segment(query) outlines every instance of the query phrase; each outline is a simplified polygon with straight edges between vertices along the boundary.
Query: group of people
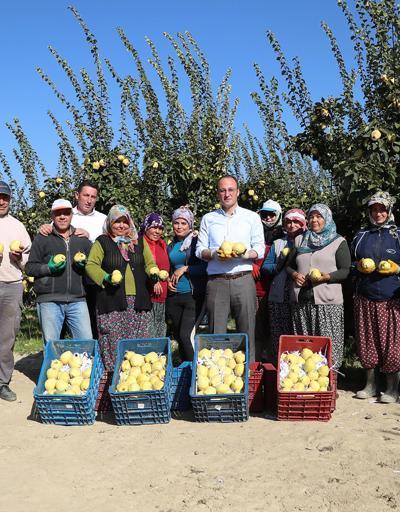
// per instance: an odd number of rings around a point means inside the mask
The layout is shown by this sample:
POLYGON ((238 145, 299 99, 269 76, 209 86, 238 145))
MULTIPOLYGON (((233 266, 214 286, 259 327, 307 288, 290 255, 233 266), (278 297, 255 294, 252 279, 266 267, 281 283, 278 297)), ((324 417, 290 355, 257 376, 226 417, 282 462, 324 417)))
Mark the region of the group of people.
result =
POLYGON ((94 210, 99 190, 90 180, 82 182, 75 193, 76 207, 63 198, 54 201, 51 211, 52 224, 43 225, 32 243, 22 223, 9 214, 11 190, 7 183, 0 181, 0 241, 4 247, 0 262, 0 398, 11 401, 17 398, 9 386, 13 369, 13 347, 19 326, 22 297, 22 270, 34 278, 38 314, 44 341, 60 338, 64 322, 75 339, 98 338, 104 365, 109 372, 114 368, 118 340, 123 338, 165 337, 169 324, 178 343, 182 360, 193 360, 193 336, 200 322, 207 316, 209 333, 226 333, 229 316, 234 317, 237 331, 248 335, 250 362, 265 359, 277 363, 279 337, 284 334, 329 336, 332 340, 332 365, 337 371, 342 363, 344 339, 344 312, 342 284, 350 275, 354 282, 354 314, 359 357, 367 375, 366 387, 355 395, 360 399, 376 396, 379 391, 375 381, 376 369, 386 374, 386 391, 380 394, 380 402, 397 402, 400 371, 400 343, 396 333, 400 321, 400 237, 392 215, 394 200, 388 193, 378 192, 368 201, 369 227, 357 233, 349 248, 347 241, 337 233, 331 211, 326 204, 313 204, 306 213, 295 207, 283 213, 278 201, 267 200, 257 213, 238 206, 240 192, 236 178, 228 175, 218 179, 217 192, 220 208, 204 215, 196 232, 194 215, 186 205, 172 212, 173 239, 167 245, 163 237, 165 226, 162 216, 156 212, 147 213, 138 230, 128 208, 115 204, 106 215, 94 210), (240 242, 244 251, 223 254, 220 249, 223 242, 240 242), (9 243, 18 238, 21 248, 9 251, 9 243), (170 277, 163 281, 153 267, 164 271, 170 277))

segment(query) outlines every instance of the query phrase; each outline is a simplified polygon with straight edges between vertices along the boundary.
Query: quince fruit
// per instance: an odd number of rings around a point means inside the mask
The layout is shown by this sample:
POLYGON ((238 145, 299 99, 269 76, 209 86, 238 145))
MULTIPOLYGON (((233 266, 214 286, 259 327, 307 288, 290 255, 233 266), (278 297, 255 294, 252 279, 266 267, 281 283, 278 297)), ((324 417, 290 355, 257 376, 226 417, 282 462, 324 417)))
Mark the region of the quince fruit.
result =
POLYGON ((381 134, 380 130, 376 129, 374 129, 371 133, 371 139, 374 141, 376 141, 380 139, 382 134, 381 134))
POLYGON ((111 275, 111 280, 112 284, 119 284, 122 280, 122 275, 120 271, 118 270, 114 270, 111 275))
POLYGON ((90 368, 86 368, 82 373, 82 377, 86 379, 86 378, 90 378, 91 377, 91 373, 92 369, 90 368))
POLYGON ((11 242, 9 248, 11 252, 22 252, 24 248, 24 247, 20 241, 19 240, 15 240, 11 242))
POLYGON ((385 260, 384 260, 379 263, 379 270, 390 270, 391 266, 389 262, 385 260))
POLYGON ((86 255, 82 252, 77 252, 74 256, 73 261, 74 259, 74 262, 78 263, 82 262, 86 260, 86 255))
POLYGON ((159 277, 161 281, 165 281, 168 280, 169 274, 166 270, 160 270, 159 273, 159 277))
POLYGON ((371 272, 375 270, 376 267, 375 264, 374 260, 370 258, 363 258, 360 263, 361 263, 362 270, 366 272, 371 272))
POLYGON ((71 351, 66 351, 62 353, 60 357, 60 362, 61 360, 62 365, 66 365, 69 364, 70 360, 72 359, 73 355, 71 351))
POLYGON ((321 278, 321 274, 320 270, 316 268, 311 268, 313 269, 310 269, 309 275, 311 279, 311 281, 317 282, 321 278))
POLYGON ((244 243, 240 242, 234 242, 232 248, 232 252, 235 256, 239 256, 243 255, 246 251, 247 249, 244 243))
POLYGON ((244 383, 241 377, 237 377, 232 383, 231 385, 231 389, 236 393, 239 393, 242 389, 244 385, 244 383))
POLYGON ((56 254, 53 259, 54 263, 57 264, 61 263, 66 261, 66 256, 63 254, 56 254))

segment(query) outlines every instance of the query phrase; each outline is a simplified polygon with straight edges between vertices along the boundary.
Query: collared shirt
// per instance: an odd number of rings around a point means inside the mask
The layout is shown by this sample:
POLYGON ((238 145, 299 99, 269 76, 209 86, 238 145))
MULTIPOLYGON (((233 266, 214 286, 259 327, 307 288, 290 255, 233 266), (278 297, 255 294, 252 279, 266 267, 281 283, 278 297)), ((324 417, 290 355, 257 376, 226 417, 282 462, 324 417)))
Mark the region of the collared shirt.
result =
POLYGON ((89 234, 89 238, 92 243, 98 236, 103 233, 103 227, 106 217, 106 215, 95 210, 88 214, 84 214, 77 209, 77 207, 73 207, 73 216, 71 224, 76 228, 81 228, 86 230, 89 234))
MULTIPOLYGON (((201 258, 202 250, 209 249, 214 252, 220 247, 223 241, 240 242, 246 245, 247 250, 251 249, 257 252, 258 257, 262 257, 265 249, 263 229, 261 220, 258 214, 247 209, 237 206, 233 214, 228 216, 222 208, 211 212, 203 216, 201 223, 196 250, 196 257, 201 258)), ((225 273, 234 273, 252 270, 252 261, 240 257, 221 261, 215 258, 208 262, 207 272, 209 275, 225 273)))
POLYGON ((12 283, 22 281, 22 272, 28 259, 31 244, 31 240, 24 226, 19 220, 8 214, 0 218, 0 242, 3 246, 3 256, 0 255, 0 282, 12 283), (9 253, 9 244, 15 240, 19 240, 24 248, 22 255, 22 259, 18 261, 14 260, 10 260, 9 253))

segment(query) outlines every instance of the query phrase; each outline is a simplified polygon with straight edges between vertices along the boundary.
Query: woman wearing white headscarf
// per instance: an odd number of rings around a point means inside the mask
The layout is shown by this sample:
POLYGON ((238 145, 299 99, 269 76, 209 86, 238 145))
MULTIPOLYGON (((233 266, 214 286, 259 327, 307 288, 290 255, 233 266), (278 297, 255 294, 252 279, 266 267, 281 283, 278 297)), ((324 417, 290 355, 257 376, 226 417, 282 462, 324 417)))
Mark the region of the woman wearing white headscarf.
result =
POLYGON ((138 240, 138 235, 133 221, 129 212, 124 206, 116 205, 111 208, 104 225, 103 230, 104 234, 98 237, 91 248, 86 267, 86 271, 91 280, 97 285, 96 303, 100 349, 106 370, 111 372, 114 368, 118 340, 124 338, 140 338, 149 337, 149 329, 151 318, 151 302, 148 287, 148 278, 151 269, 155 264, 151 251, 146 241, 142 238, 138 240), (116 269, 121 273, 121 281, 117 282, 111 276, 116 269))
POLYGON ((342 288, 341 284, 348 276, 351 263, 350 251, 344 238, 337 234, 331 211, 328 206, 321 204, 314 204, 308 212, 308 229, 304 234, 297 237, 294 244, 295 249, 289 257, 287 271, 292 276, 293 284, 291 295, 293 328, 295 334, 306 335, 329 336, 332 341, 332 363, 334 368, 338 369, 342 365, 344 337, 344 316, 342 288), (316 272, 311 271, 317 269, 320 275, 316 272))
POLYGON ((269 288, 272 281, 272 276, 262 271, 262 267, 267 257, 274 242, 284 236, 284 232, 282 224, 282 209, 279 203, 271 199, 264 202, 258 213, 261 219, 264 235, 265 250, 263 256, 252 263, 252 274, 255 281, 256 289, 257 306, 255 332, 255 361, 273 360, 273 353, 269 341, 270 327, 268 311, 268 300, 269 288))
POLYGON ((386 403, 397 402, 399 395, 398 391, 400 374, 400 345, 399 336, 400 314, 400 230, 394 223, 392 211, 395 201, 388 193, 379 191, 369 199, 368 208, 370 227, 357 233, 352 243, 352 250, 357 270, 354 295, 354 315, 359 359, 366 370, 367 380, 365 388, 356 394, 357 398, 365 399, 378 394, 374 373, 377 368, 386 375, 387 386, 385 393, 381 394, 380 401, 386 403))

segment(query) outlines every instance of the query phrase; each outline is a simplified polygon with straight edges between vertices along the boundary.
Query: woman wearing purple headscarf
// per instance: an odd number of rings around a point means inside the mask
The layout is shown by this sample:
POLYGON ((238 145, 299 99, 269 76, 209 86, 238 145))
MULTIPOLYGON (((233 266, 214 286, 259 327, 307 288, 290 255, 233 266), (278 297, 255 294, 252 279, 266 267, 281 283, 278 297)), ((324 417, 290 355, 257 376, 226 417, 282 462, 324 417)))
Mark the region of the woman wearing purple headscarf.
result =
POLYGON ((124 338, 148 338, 152 306, 148 289, 148 278, 151 269, 155 264, 151 251, 146 241, 142 238, 138 240, 138 235, 133 221, 129 212, 124 206, 116 205, 110 209, 103 228, 103 234, 98 237, 91 248, 86 267, 87 274, 97 286, 96 303, 100 349, 106 371, 112 371, 114 367, 118 340, 124 338), (119 271, 121 280, 115 278, 114 271, 119 271))
POLYGON ((197 233, 193 231, 194 218, 189 208, 183 206, 174 211, 172 217, 174 238, 167 248, 171 265, 171 277, 168 285, 169 291, 166 306, 167 317, 171 320, 175 337, 178 342, 182 361, 192 361, 194 353, 191 336, 203 305, 206 283, 206 269, 207 263, 200 260, 195 256, 195 252, 197 240, 197 233))
MULTIPOLYGON (((147 243, 152 253, 154 259, 158 268, 165 271, 169 274, 170 266, 166 244, 162 237, 165 225, 162 216, 155 212, 150 212, 145 218, 141 226, 139 234, 147 243)), ((151 294, 152 308, 152 315, 150 329, 150 336, 155 338, 164 337, 166 334, 165 305, 168 289, 167 281, 163 280, 159 280, 154 286, 151 294)))

